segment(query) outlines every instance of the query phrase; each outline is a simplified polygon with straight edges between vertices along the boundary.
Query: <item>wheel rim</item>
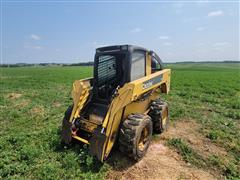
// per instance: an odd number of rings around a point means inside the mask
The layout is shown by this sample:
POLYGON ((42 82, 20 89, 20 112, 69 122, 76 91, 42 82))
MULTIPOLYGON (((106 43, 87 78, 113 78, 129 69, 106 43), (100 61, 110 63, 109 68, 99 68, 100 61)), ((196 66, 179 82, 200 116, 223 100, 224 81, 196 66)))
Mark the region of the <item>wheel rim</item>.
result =
POLYGON ((138 144, 138 148, 141 152, 142 151, 145 149, 148 139, 149 133, 149 129, 146 127, 142 130, 140 139, 138 144))

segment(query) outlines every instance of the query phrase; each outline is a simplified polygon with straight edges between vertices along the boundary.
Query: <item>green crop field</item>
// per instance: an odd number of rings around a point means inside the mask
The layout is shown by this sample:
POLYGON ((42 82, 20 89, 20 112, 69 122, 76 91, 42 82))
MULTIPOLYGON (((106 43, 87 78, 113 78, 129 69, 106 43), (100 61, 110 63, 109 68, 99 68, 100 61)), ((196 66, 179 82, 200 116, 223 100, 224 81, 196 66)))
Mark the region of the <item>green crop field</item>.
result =
MULTIPOLYGON (((0 107, 0 178, 21 178, 64 179, 71 178, 94 179, 104 179, 109 170, 113 169, 116 164, 111 162, 111 157, 106 163, 102 164, 87 154, 87 147, 76 144, 71 148, 65 149, 59 144, 60 129, 63 115, 65 110, 71 103, 70 94, 73 80, 89 77, 92 73, 92 67, 20 67, 18 68, 0 68, 1 89, 0 107)), ((171 84, 171 91, 169 95, 164 95, 163 98, 167 100, 170 106, 171 120, 170 126, 176 122, 186 119, 196 122, 200 126, 199 133, 209 140, 209 142, 224 150, 226 155, 211 154, 206 156, 202 154, 200 150, 192 147, 190 143, 183 138, 172 138, 167 140, 166 145, 180 154, 183 160, 198 168, 212 171, 216 176, 230 178, 240 178, 240 63, 187 63, 185 64, 179 64, 167 65, 172 69, 171 84)))

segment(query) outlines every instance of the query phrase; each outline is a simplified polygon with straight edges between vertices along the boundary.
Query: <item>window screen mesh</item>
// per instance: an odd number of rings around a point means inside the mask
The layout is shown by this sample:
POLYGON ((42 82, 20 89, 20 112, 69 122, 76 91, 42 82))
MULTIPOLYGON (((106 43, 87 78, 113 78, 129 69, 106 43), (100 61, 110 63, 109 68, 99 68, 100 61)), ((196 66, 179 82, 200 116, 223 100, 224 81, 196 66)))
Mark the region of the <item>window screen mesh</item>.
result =
POLYGON ((116 78, 116 58, 115 56, 107 55, 102 55, 104 56, 99 56, 98 71, 98 84, 99 86, 104 84, 108 81, 110 81, 116 78))

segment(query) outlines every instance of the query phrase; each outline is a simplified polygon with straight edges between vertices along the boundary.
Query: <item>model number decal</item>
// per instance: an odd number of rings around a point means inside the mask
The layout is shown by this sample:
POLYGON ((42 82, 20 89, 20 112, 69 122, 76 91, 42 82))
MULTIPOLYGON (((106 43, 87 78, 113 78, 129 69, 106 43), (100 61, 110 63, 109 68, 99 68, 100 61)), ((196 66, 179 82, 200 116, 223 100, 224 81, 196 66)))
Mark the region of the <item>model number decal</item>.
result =
POLYGON ((158 76, 144 82, 143 81, 143 85, 142 88, 145 89, 146 89, 160 82, 161 82, 161 81, 163 77, 162 73, 161 75, 158 76))

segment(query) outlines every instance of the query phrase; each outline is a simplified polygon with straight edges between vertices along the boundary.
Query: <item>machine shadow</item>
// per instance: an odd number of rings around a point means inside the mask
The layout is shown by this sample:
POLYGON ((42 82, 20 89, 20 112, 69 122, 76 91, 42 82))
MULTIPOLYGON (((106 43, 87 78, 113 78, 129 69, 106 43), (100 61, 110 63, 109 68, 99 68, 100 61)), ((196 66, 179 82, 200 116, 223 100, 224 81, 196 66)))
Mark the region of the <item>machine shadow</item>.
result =
POLYGON ((127 170, 127 169, 132 166, 137 162, 131 159, 121 152, 116 148, 114 148, 111 153, 109 158, 107 159, 105 163, 106 163, 115 171, 120 171, 127 170))
POLYGON ((60 137, 60 130, 58 130, 57 133, 59 137, 50 142, 50 145, 53 150, 54 151, 60 154, 63 158, 67 158, 68 153, 73 152, 76 156, 80 156, 77 160, 80 167, 83 172, 88 172, 97 173, 102 170, 103 166, 105 165, 110 166, 112 170, 117 171, 122 171, 127 169, 132 166, 137 162, 129 158, 124 154, 119 151, 117 146, 114 146, 107 160, 103 163, 96 158, 91 156, 88 151, 88 147, 82 143, 76 140, 73 140, 72 144, 69 146, 65 146, 59 141, 60 137))

